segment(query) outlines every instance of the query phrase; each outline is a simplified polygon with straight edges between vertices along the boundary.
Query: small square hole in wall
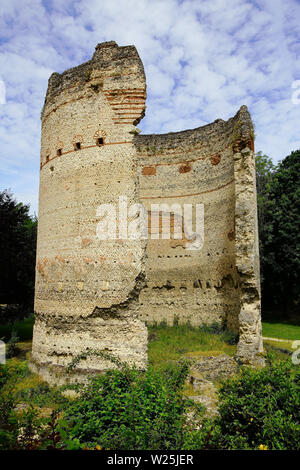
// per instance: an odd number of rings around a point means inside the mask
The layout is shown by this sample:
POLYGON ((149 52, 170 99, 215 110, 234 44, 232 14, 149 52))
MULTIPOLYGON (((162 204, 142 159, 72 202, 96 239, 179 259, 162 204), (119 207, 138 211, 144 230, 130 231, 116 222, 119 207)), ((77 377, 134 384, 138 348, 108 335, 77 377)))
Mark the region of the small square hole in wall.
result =
POLYGON ((60 148, 58 149, 57 150, 57 156, 61 156, 62 154, 62 149, 60 148))
POLYGON ((48 162, 50 158, 50 155, 47 155, 46 158, 47 163, 48 162))
POLYGON ((80 142, 76 142, 74 146, 74 150, 77 151, 75 150, 80 150, 81 148, 81 143, 80 142))
POLYGON ((100 146, 104 145, 104 141, 102 137, 100 138, 98 138, 97 141, 97 145, 100 146))

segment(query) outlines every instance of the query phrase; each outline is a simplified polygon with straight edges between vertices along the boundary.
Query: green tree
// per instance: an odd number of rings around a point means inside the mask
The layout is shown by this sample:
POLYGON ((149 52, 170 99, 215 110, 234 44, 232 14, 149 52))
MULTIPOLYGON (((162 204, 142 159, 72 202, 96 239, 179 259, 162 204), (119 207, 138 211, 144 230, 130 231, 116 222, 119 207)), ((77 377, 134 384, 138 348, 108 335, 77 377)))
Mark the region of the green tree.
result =
POLYGON ((18 304, 22 306, 24 311, 32 309, 33 305, 34 291, 35 266, 36 246, 37 220, 29 215, 29 206, 17 202, 8 190, 0 191, 0 264, 1 268, 0 275, 0 304, 18 304))
POLYGON ((272 177, 276 170, 276 166, 272 162, 271 158, 259 151, 256 155, 256 180, 257 194, 258 216, 259 230, 261 235, 264 228, 265 216, 265 209, 266 203, 268 199, 269 194, 270 184, 272 180, 272 177))
POLYGON ((293 152, 275 167, 267 156, 257 156, 258 202, 262 283, 263 305, 268 306, 276 306, 282 308, 285 315, 299 309, 300 297, 300 178, 300 150, 293 152))
MULTIPOLYGON (((262 293, 264 294, 265 278, 264 273, 264 253, 265 239, 270 227, 267 227, 267 223, 272 225, 272 221, 267 215, 267 210, 269 198, 270 183, 277 167, 272 162, 271 158, 259 151, 256 155, 256 177, 257 199, 258 222, 259 238, 260 264, 260 273, 262 288, 262 293)), ((263 302, 264 300, 264 296, 263 294, 263 302)))

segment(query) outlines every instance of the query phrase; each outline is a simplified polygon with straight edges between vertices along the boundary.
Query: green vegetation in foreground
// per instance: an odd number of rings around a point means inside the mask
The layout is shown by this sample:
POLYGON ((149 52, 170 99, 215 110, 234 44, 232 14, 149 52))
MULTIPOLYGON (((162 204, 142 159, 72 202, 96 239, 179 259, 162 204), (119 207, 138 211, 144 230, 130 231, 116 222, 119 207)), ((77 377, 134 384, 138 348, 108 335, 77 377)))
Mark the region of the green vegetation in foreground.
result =
POLYGON ((46 408, 55 409, 69 401, 61 393, 63 389, 58 387, 51 387, 36 374, 32 373, 29 369, 26 360, 21 360, 17 358, 14 358, 7 360, 6 364, 1 367, 0 379, 1 397, 13 396, 15 405, 34 406, 38 408, 46 408))
POLYGON ((236 343, 237 338, 232 333, 222 330, 216 323, 209 326, 197 327, 193 327, 189 325, 179 325, 169 326, 162 324, 148 326, 149 336, 149 341, 148 354, 149 362, 152 366, 156 367, 169 361, 174 361, 178 360, 183 356, 189 356, 188 352, 194 355, 217 355, 223 353, 233 356, 236 352, 236 345, 227 343, 236 343))
POLYGON ((34 320, 34 316, 32 315, 28 318, 26 318, 22 321, 16 321, 16 322, 4 325, 0 325, 0 339, 1 339, 7 342, 11 338, 13 331, 16 335, 20 341, 26 341, 32 339, 34 320))
MULTIPOLYGON (((267 349, 273 352, 268 356, 267 367, 261 370, 243 369, 239 375, 219 385, 219 417, 204 417, 202 405, 196 405, 187 397, 186 380, 189 368, 185 357, 225 353, 233 355, 236 347, 233 343, 237 339, 216 325, 197 327, 175 325, 169 326, 164 325, 149 327, 149 357, 151 364, 147 372, 141 373, 119 362, 119 370, 111 370, 106 374, 92 378, 87 385, 72 386, 80 393, 71 399, 64 395, 65 387, 50 387, 35 374, 29 371, 26 361, 15 358, 9 359, 6 365, 0 365, 0 449, 131 449, 189 450, 199 449, 299 449, 300 435, 299 417, 300 407, 300 388, 299 367, 291 364, 289 351, 284 352, 280 346, 267 344, 267 349)), ((18 343, 19 349, 28 350, 30 343, 18 343)))
POLYGON ((225 381, 221 387, 219 394, 219 415, 214 419, 203 419, 201 429, 188 433, 185 445, 187 450, 196 449, 224 449, 233 450, 237 449, 250 450, 299 450, 300 446, 300 374, 292 370, 291 361, 273 361, 269 359, 265 368, 258 370, 245 367, 241 369, 241 374, 225 381))
MULTIPOLYGON (((36 376, 28 374, 25 362, 17 363, 13 359, 6 365, 0 365, 0 449, 22 449, 27 450, 48 449, 80 449, 141 450, 145 449, 174 450, 211 449, 300 450, 300 374, 291 369, 291 361, 273 361, 270 357, 265 368, 258 370, 244 367, 239 375, 224 381, 219 391, 219 417, 203 417, 203 406, 197 406, 181 392, 189 370, 187 362, 179 362, 156 368, 149 367, 147 371, 142 373, 123 364, 120 368, 92 378, 86 385, 72 386, 79 392, 73 400, 64 398, 59 390, 45 390, 44 395, 55 400, 57 409, 42 415, 37 406, 27 406, 25 410, 17 407, 15 398, 24 388, 17 386, 18 380, 25 381, 41 394, 43 385, 36 376)), ((32 405, 38 397, 38 393, 32 395, 32 405)))
POLYGON ((262 326, 263 332, 263 336, 266 337, 285 339, 294 341, 295 340, 300 340, 300 325, 292 324, 284 321, 280 322, 274 321, 263 321, 262 326))
MULTIPOLYGON (((178 361, 187 357, 190 355, 194 357, 198 355, 216 355, 224 353, 234 356, 236 349, 236 345, 229 345, 224 340, 231 342, 237 339, 227 332, 220 329, 217 325, 205 326, 201 328, 182 325, 167 326, 163 324, 149 327, 149 362, 155 370, 165 366, 170 362, 178 361)), ((31 341, 17 343, 18 356, 7 360, 6 368, 8 372, 9 379, 3 389, 3 393, 8 390, 14 394, 14 400, 17 405, 32 405, 42 409, 52 409, 58 407, 67 400, 61 393, 61 388, 51 387, 38 376, 30 371, 25 360, 26 355, 31 349, 31 341)), ((20 323, 28 325, 32 325, 33 320, 32 318, 20 323)), ((16 330, 20 335, 20 330, 16 330)))

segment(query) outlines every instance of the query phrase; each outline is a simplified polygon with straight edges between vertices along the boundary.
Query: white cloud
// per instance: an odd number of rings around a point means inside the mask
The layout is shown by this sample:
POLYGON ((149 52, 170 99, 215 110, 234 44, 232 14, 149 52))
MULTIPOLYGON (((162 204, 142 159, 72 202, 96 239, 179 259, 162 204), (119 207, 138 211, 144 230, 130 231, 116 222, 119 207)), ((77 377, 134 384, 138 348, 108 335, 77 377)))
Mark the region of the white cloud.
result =
POLYGON ((247 104, 256 126, 256 148, 268 154, 276 161, 300 146, 298 127, 300 115, 300 105, 293 105, 291 83, 300 78, 300 59, 299 27, 300 7, 298 0, 213 0, 75 0, 22 0, 0 2, 0 78, 6 83, 7 103, 0 106, 1 172, 1 188, 10 187, 20 200, 32 203, 32 209, 36 210, 38 187, 40 124, 39 118, 49 77, 53 70, 60 72, 90 58, 97 42, 114 40, 121 45, 135 44, 144 63, 148 85, 147 113, 140 126, 145 133, 176 131, 200 126, 217 118, 226 119, 233 115, 242 104, 247 104))

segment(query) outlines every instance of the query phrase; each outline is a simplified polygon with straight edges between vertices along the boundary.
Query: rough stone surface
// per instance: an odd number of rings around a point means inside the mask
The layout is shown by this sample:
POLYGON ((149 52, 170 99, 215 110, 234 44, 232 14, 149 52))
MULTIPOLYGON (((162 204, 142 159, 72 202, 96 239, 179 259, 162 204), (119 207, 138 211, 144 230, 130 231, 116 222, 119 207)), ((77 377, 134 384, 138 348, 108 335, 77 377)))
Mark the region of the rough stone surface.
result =
POLYGON ((221 120, 197 129, 163 135, 139 135, 134 138, 140 161, 140 198, 149 211, 152 204, 179 204, 183 210, 184 204, 204 204, 204 244, 201 250, 187 250, 186 240, 149 240, 148 244, 146 265, 147 285, 140 297, 142 318, 149 322, 166 320, 171 325, 176 317, 183 323, 188 321, 193 325, 216 322, 226 324, 237 332, 240 299, 239 280, 235 264, 235 191, 232 137, 236 117, 226 122, 221 120))
POLYGON ((251 364, 263 364, 260 307, 260 284, 255 177, 254 132, 252 121, 246 106, 242 106, 236 115, 227 121, 219 119, 212 123, 196 129, 162 135, 138 135, 134 139, 139 158, 140 198, 149 211, 152 203, 163 204, 179 203, 183 207, 184 203, 204 204, 204 244, 202 250, 187 250, 185 240, 148 240, 146 267, 147 284, 140 296, 140 317, 148 322, 165 322, 172 324, 176 318, 182 323, 189 322, 193 325, 216 322, 224 324, 230 329, 241 334, 237 354, 243 362, 251 364))
MULTIPOLYGON (((135 47, 118 47, 115 42, 98 45, 92 60, 61 74, 53 74, 50 78, 42 118, 41 163, 35 305, 36 319, 34 329, 31 367, 52 383, 64 381, 65 368, 75 356, 89 349, 109 353, 142 369, 147 366, 147 329, 144 322, 139 317, 139 291, 143 288, 145 275, 144 262, 146 245, 144 240, 99 240, 96 235, 96 228, 100 218, 96 215, 99 204, 118 204, 119 196, 127 196, 129 204, 139 202, 136 152, 131 132, 135 127, 135 123, 144 115, 146 86, 143 67, 135 47)), ((72 379, 81 379, 82 374, 102 371, 113 364, 98 357, 90 356, 79 364, 77 377, 73 375, 72 379)))
POLYGON ((191 368, 189 379, 190 383, 195 387, 204 382, 215 382, 232 375, 238 372, 238 365, 235 360, 231 357, 225 354, 223 354, 216 356, 204 356, 199 359, 195 360, 191 368))
POLYGON ((235 359, 225 354, 221 354, 217 356, 203 356, 194 360, 192 358, 192 363, 187 381, 193 388, 195 394, 191 397, 196 403, 200 403, 204 405, 208 416, 213 416, 218 414, 218 392, 217 385, 220 381, 230 377, 238 373, 239 367, 235 359))
MULTIPOLYGON (((171 325, 176 317, 180 323, 190 322, 193 326, 216 321, 239 333, 238 356, 246 363, 261 364, 262 339, 261 335, 259 270, 253 137, 253 126, 247 109, 244 105, 234 117, 225 122, 221 119, 197 129, 161 135, 140 135, 136 126, 145 114, 146 82, 142 63, 134 46, 119 47, 114 41, 98 45, 91 60, 61 74, 51 74, 42 115, 41 161, 35 305, 36 316, 31 366, 51 382, 63 381, 65 368, 72 358, 89 348, 108 352, 142 369, 147 366, 147 330, 144 322, 166 321, 171 325), (117 203, 120 195, 127 196, 129 204, 141 201, 149 211, 152 203, 204 204, 204 244, 202 250, 187 250, 186 240, 163 239, 143 241, 138 239, 101 241, 96 237, 97 209, 100 204, 117 203)), ((104 370, 112 365, 98 357, 90 357, 81 363, 77 378, 90 373, 104 370)), ((171 226, 181 216, 175 211, 171 216, 171 226)))
POLYGON ((205 382, 207 383, 202 382, 195 387, 195 395, 188 396, 196 403, 200 403, 205 406, 206 409, 204 413, 208 416, 214 416, 218 415, 218 394, 217 389, 212 382, 205 382))

